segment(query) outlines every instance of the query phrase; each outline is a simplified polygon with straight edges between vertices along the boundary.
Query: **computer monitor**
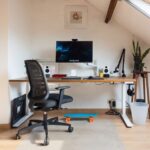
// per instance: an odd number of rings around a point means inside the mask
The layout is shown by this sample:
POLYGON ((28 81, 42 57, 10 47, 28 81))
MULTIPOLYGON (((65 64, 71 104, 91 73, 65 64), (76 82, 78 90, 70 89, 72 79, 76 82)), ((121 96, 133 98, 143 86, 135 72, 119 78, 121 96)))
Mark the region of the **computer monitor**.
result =
POLYGON ((56 44, 56 62, 61 63, 89 63, 93 61, 93 42, 91 41, 57 41, 56 44))

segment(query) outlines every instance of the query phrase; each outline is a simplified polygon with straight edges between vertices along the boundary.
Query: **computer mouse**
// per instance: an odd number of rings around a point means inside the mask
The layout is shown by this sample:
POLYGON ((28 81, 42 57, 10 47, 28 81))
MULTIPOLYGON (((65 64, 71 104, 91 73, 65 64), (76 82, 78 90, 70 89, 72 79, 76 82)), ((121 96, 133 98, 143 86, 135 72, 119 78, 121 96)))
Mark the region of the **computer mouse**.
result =
POLYGON ((88 79, 93 79, 93 77, 91 76, 89 76, 88 79))

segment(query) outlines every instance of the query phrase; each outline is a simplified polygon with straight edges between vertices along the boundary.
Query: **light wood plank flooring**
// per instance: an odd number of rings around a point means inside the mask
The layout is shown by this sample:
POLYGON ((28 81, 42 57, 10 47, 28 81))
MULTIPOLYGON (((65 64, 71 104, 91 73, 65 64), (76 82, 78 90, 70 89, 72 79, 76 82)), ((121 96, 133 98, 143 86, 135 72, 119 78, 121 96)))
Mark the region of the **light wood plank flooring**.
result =
MULTIPOLYGON (((104 111, 100 111, 100 116, 99 114, 98 119, 108 119, 112 121, 116 126, 118 133, 119 137, 121 138, 123 143, 124 143, 125 147, 126 150, 150 150, 150 120, 147 120, 147 123, 143 126, 137 126, 137 125, 132 128, 126 128, 121 120, 118 116, 111 116, 105 115, 104 111)), ((22 140, 16 140, 14 139, 17 129, 0 129, 0 150, 16 150, 16 149, 18 145, 23 139, 27 138, 28 135, 23 135, 21 139, 22 140)), ((51 115, 53 116, 57 116, 58 114, 61 118, 61 116, 65 111, 58 113, 55 112, 51 115)), ((40 114, 36 114, 33 118, 40 118, 41 116, 40 114)), ((95 111, 93 110, 93 112, 97 112, 95 111)), ((27 124, 25 122, 25 124, 23 126, 27 124)))

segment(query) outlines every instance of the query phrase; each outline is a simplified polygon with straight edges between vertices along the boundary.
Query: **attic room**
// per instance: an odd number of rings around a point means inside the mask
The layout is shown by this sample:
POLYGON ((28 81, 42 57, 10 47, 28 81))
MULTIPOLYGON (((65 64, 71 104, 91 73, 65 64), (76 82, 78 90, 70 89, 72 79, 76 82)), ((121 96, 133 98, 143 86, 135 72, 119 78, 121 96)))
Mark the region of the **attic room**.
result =
POLYGON ((150 133, 149 129, 150 125, 149 93, 150 63, 150 6, 150 0, 46 0, 0 0, 0 81, 1 101, 0 112, 0 150, 8 149, 12 150, 37 149, 69 150, 72 149, 77 150, 84 149, 89 150, 93 149, 114 150, 150 150, 150 133))

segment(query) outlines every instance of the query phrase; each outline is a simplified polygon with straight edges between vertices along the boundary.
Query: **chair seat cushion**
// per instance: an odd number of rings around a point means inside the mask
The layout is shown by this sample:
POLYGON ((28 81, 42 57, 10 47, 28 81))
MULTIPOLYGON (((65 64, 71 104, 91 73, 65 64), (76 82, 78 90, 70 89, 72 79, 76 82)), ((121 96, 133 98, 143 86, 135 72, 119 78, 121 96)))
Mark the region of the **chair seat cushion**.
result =
POLYGON ((34 106, 34 110, 39 110, 48 111, 52 108, 56 107, 57 105, 57 101, 55 100, 49 99, 45 101, 46 102, 41 104, 39 103, 35 104, 34 106))
MULTIPOLYGON (((66 95, 63 96, 62 104, 72 102, 73 100, 74 99, 70 96, 66 95)), ((50 99, 54 100, 59 101, 59 94, 53 93, 51 94, 50 94, 48 99, 50 99)))
MULTIPOLYGON (((40 104, 35 104, 34 106, 34 110, 37 111, 39 110, 48 111, 51 109, 55 108, 58 104, 59 98, 59 94, 53 93, 54 94, 49 94, 49 96, 47 100, 42 105, 40 104)), ((62 104, 68 103, 73 101, 73 98, 71 96, 65 95, 64 94, 63 99, 61 103, 62 104)))

